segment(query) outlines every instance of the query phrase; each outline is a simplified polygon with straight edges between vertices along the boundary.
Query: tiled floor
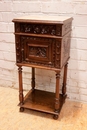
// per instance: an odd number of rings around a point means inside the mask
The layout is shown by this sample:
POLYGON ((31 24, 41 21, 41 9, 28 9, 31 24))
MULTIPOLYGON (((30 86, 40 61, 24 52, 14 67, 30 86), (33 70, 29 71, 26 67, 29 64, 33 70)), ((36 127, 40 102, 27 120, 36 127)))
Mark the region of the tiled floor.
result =
POLYGON ((19 112, 19 107, 17 106, 18 102, 18 90, 10 88, 6 88, 0 87, 0 130, 87 130, 87 104, 75 102, 67 100, 66 101, 63 107, 58 120, 54 120, 52 117, 52 115, 47 114, 34 111, 28 110, 26 110, 22 113, 19 112))

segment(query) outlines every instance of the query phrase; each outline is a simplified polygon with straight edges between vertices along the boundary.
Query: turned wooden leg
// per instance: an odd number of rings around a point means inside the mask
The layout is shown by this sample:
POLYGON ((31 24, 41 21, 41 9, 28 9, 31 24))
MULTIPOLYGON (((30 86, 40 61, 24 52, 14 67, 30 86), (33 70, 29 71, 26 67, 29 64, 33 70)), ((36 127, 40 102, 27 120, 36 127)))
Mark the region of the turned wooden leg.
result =
POLYGON ((35 68, 32 67, 32 79, 31 84, 33 90, 35 87, 35 68))
POLYGON ((64 73, 63 80, 62 93, 64 97, 66 94, 66 86, 67 74, 68 62, 64 67, 64 73))
MULTIPOLYGON (((56 89, 55 102, 55 112, 58 113, 59 113, 59 104, 60 106, 59 101, 59 93, 60 81, 60 73, 57 72, 56 75, 56 89)), ((54 119, 57 119, 58 117, 58 115, 54 115, 54 119)))
POLYGON ((22 78, 22 67, 20 67, 18 68, 19 78, 19 95, 20 105, 23 105, 24 100, 23 93, 22 78))

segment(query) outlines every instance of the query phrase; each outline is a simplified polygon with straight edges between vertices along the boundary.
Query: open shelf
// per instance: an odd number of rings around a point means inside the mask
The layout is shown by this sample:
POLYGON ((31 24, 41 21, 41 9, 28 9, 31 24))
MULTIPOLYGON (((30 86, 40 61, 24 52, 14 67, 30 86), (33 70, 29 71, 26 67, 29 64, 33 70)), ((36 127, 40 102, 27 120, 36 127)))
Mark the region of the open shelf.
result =
MULTIPOLYGON (((24 104, 22 105, 19 104, 20 107, 26 108, 39 111, 48 113, 56 115, 60 114, 58 113, 57 114, 54 110, 55 106, 55 93, 45 91, 34 89, 35 90, 30 90, 27 94, 24 99, 24 104)), ((61 93, 60 95, 60 107, 59 113, 60 111, 61 109, 63 104, 65 101, 66 96, 63 97, 61 93)))

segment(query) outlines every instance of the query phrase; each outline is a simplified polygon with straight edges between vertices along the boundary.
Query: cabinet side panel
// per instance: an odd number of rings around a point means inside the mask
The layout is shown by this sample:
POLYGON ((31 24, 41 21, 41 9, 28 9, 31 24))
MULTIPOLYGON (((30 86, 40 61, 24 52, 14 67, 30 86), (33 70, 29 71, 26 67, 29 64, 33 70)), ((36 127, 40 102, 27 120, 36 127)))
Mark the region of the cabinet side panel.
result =
POLYGON ((71 33, 69 32, 68 34, 64 36, 62 40, 61 51, 61 69, 65 63, 66 65, 66 63, 70 56, 70 37, 71 33))
POLYGON ((71 31, 71 27, 72 23, 70 20, 69 22, 64 24, 62 27, 62 36, 64 36, 66 34, 70 31, 71 31))

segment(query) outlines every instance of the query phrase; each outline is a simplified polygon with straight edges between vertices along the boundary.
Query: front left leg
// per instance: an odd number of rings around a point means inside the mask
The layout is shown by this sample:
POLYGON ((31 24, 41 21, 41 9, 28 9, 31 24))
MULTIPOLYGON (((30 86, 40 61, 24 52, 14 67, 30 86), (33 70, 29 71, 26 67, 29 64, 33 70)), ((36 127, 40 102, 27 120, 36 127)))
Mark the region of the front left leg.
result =
POLYGON ((23 105, 24 101, 23 90, 22 77, 22 67, 20 66, 18 67, 19 79, 19 95, 20 105, 23 105))

